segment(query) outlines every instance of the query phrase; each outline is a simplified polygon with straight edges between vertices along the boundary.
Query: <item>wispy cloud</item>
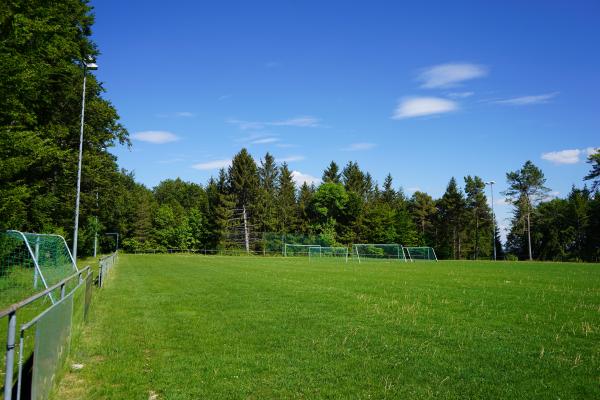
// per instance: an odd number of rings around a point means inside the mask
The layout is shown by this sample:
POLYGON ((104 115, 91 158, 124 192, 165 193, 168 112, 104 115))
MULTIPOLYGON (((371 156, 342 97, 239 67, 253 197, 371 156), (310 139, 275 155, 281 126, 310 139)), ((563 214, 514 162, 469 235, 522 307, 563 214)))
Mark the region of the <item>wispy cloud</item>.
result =
POLYGON ((426 68, 422 70, 418 76, 418 80, 422 82, 421 87, 429 89, 438 88, 448 88, 458 86, 463 82, 469 80, 486 76, 489 72, 485 66, 468 63, 447 63, 426 68))
POLYGON ((575 164, 581 162, 583 156, 584 158, 592 154, 596 151, 594 147, 589 147, 585 149, 569 149, 557 151, 547 152, 542 154, 541 157, 543 159, 551 162, 558 165, 565 164, 575 164))
POLYGON ((255 139, 249 142, 251 144, 268 144, 275 143, 280 141, 280 139, 275 137, 265 137, 263 138, 255 139))
POLYGON ((305 159, 305 157, 301 155, 293 155, 291 156, 290 156, 278 158, 277 157, 275 161, 279 163, 301 161, 305 159))
POLYGON ((394 119, 402 119, 432 115, 455 111, 459 108, 457 103, 451 100, 435 97, 409 97, 400 101, 396 108, 392 117, 394 119))
POLYGON ((361 151, 373 149, 376 145, 375 143, 361 142, 359 143, 353 143, 348 146, 343 148, 342 150, 345 151, 361 151))
POLYGON ((202 163, 199 163, 192 165, 192 168, 199 170, 212 170, 224 168, 230 166, 232 161, 231 159, 224 159, 220 160, 216 160, 202 163))
POLYGON ((552 99, 559 95, 559 92, 546 93, 548 94, 534 95, 524 96, 506 99, 496 100, 495 99, 494 103, 501 104, 518 106, 539 104, 548 103, 552 99))
POLYGON ((220 101, 222 101, 230 98, 233 96, 226 94, 228 95, 223 95, 219 96, 217 100, 220 101))
POLYGON ((461 99, 470 97, 474 95, 474 92, 470 91, 466 91, 468 92, 454 92, 448 93, 448 97, 456 99, 461 99))
POLYGON ((311 175, 302 173, 299 171, 294 170, 291 174, 292 176, 293 181, 295 182, 297 186, 301 186, 305 182, 309 185, 313 184, 317 184, 321 181, 319 178, 312 176, 311 175))
POLYGON ((175 112, 165 113, 160 113, 156 115, 157 117, 162 118, 191 118, 196 116, 196 114, 188 111, 179 111, 175 112))
POLYGON ((249 121, 233 119, 228 120, 227 122, 236 125, 243 130, 247 130, 262 129, 267 126, 288 127, 307 127, 312 128, 320 126, 320 119, 310 116, 301 116, 284 120, 269 121, 265 122, 255 121, 249 121))
POLYGON ((136 140, 156 144, 162 144, 177 141, 179 140, 179 137, 172 133, 167 131, 143 131, 132 134, 132 139, 136 140))

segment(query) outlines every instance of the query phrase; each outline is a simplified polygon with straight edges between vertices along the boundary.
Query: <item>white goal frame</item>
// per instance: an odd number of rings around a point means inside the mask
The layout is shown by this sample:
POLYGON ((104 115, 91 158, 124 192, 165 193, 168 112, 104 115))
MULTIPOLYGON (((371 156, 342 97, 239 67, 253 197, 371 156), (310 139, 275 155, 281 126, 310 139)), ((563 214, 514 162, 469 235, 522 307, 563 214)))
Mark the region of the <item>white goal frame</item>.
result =
POLYGON ((310 246, 308 250, 309 258, 316 257, 311 251, 312 248, 319 248, 318 257, 338 258, 338 254, 339 254, 339 258, 344 258, 347 263, 349 256, 349 251, 347 247, 341 246, 310 246), (327 255, 322 255, 331 249, 331 256, 327 255), (340 253, 334 253, 337 250, 344 250, 340 253))
POLYGON ((288 246, 292 247, 296 247, 307 248, 306 256, 309 256, 310 252, 310 248, 319 248, 319 249, 323 246, 314 244, 310 245, 298 244, 288 243, 284 243, 283 250, 283 255, 284 257, 288 257, 288 251, 287 253, 288 246))
POLYGON ((433 247, 427 246, 406 246, 408 247, 404 247, 411 261, 411 262, 418 261, 436 261, 437 263, 438 259, 437 256, 433 247), (411 254, 410 250, 417 250, 417 249, 421 250, 422 249, 426 249, 428 253, 432 254, 434 258, 426 258, 428 259, 420 258, 416 257, 415 259, 414 254, 411 254))
MULTIPOLYGON (((392 243, 385 243, 371 244, 373 243, 365 244, 359 243, 357 244, 352 244, 352 255, 356 257, 359 263, 361 263, 361 256, 358 251, 359 247, 365 247, 369 246, 374 247, 393 246, 397 246, 397 259, 400 261, 408 262, 404 250, 403 246, 398 244, 392 243)), ((366 259, 372 258, 363 256, 363 258, 368 258, 366 259)), ((389 259, 395 259, 394 257, 389 259)))

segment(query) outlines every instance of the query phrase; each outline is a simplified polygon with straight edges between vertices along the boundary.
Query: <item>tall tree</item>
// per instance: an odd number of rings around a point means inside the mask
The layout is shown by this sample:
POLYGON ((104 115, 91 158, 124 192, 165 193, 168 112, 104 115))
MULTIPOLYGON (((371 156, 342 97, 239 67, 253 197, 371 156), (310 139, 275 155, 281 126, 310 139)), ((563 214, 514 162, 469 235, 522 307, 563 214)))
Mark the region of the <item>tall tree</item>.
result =
POLYGON ((434 218, 437 211, 435 203, 432 197, 426 193, 417 190, 413 195, 410 202, 410 208, 412 215, 420 229, 421 237, 424 244, 430 245, 428 235, 429 230, 433 227, 434 218))
POLYGON ((252 157, 244 147, 242 150, 233 157, 231 165, 229 168, 227 177, 230 194, 234 196, 238 208, 245 207, 249 209, 253 209, 258 191, 259 187, 259 178, 257 165, 252 157))
POLYGON ((545 198, 550 190, 545 186, 546 180, 542 171, 530 161, 527 161, 520 170, 510 172, 506 174, 508 189, 503 192, 509 202, 513 204, 518 211, 518 215, 525 218, 525 222, 527 234, 528 256, 529 260, 533 260, 533 256, 531 234, 531 217, 535 206, 545 198))
POLYGON ((277 217, 278 211, 276 207, 276 202, 278 182, 279 172, 273 156, 268 152, 258 168, 259 184, 259 190, 256 211, 256 216, 255 220, 260 231, 265 232, 275 232, 277 228, 277 217))
POLYGON ((339 171, 339 166, 333 161, 332 160, 330 164, 324 172, 322 177, 322 181, 326 183, 340 183, 341 175, 339 171))
POLYGON ((588 162, 593 166, 589 173, 585 176, 584 180, 592 180, 592 191, 596 191, 600 186, 600 148, 596 148, 594 153, 588 156, 588 162))
POLYGON ((287 163, 284 162, 280 168, 277 199, 279 218, 279 231, 282 233, 289 233, 295 231, 297 221, 296 196, 296 189, 291 172, 288 167, 287 163))
POLYGON ((438 204, 438 212, 439 220, 442 225, 442 230, 446 232, 444 238, 446 246, 450 243, 452 258, 457 259, 461 259, 462 243, 462 237, 464 225, 464 220, 466 209, 466 204, 464 196, 462 192, 458 186, 455 178, 451 178, 444 194, 438 204))
POLYGON ((474 177, 468 176, 464 178, 465 182, 466 205, 469 227, 472 232, 473 248, 473 258, 477 260, 480 256, 480 249, 482 244, 481 240, 482 232, 484 237, 483 245, 484 249, 490 249, 493 244, 493 234, 491 224, 491 211, 487 203, 487 199, 485 195, 485 183, 479 176, 474 177))

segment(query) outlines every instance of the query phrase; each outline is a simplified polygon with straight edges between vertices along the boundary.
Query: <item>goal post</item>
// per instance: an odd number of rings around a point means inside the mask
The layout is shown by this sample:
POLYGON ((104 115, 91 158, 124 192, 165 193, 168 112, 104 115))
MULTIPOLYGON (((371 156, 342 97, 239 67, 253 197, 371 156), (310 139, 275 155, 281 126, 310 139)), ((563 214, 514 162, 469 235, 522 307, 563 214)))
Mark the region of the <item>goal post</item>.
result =
POLYGON ((411 261, 438 261, 435 251, 432 247, 423 246, 419 247, 406 247, 404 248, 410 257, 411 261))
POLYGON ((283 252, 284 257, 301 256, 310 256, 311 249, 316 249, 313 251, 320 251, 321 246, 312 244, 296 244, 284 243, 284 247, 283 252))
POLYGON ((352 244, 352 256, 357 259, 359 263, 365 259, 397 260, 407 262, 405 254, 401 245, 397 244, 352 244))
POLYGON ((332 258, 343 259, 346 263, 348 260, 349 252, 347 247, 339 246, 311 246, 309 249, 309 257, 312 258, 318 257, 319 258, 332 258))

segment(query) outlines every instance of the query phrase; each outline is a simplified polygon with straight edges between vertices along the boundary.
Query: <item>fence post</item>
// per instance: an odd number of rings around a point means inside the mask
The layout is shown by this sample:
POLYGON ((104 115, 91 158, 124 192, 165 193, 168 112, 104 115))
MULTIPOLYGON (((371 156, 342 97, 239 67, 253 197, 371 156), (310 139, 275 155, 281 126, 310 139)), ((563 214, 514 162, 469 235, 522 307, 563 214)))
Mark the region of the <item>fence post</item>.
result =
POLYGON ((16 311, 14 311, 8 315, 8 333, 7 337, 6 358, 6 371, 4 387, 4 400, 11 400, 12 396, 12 392, 14 369, 14 354, 16 335, 16 327, 17 323, 16 318, 16 311))

